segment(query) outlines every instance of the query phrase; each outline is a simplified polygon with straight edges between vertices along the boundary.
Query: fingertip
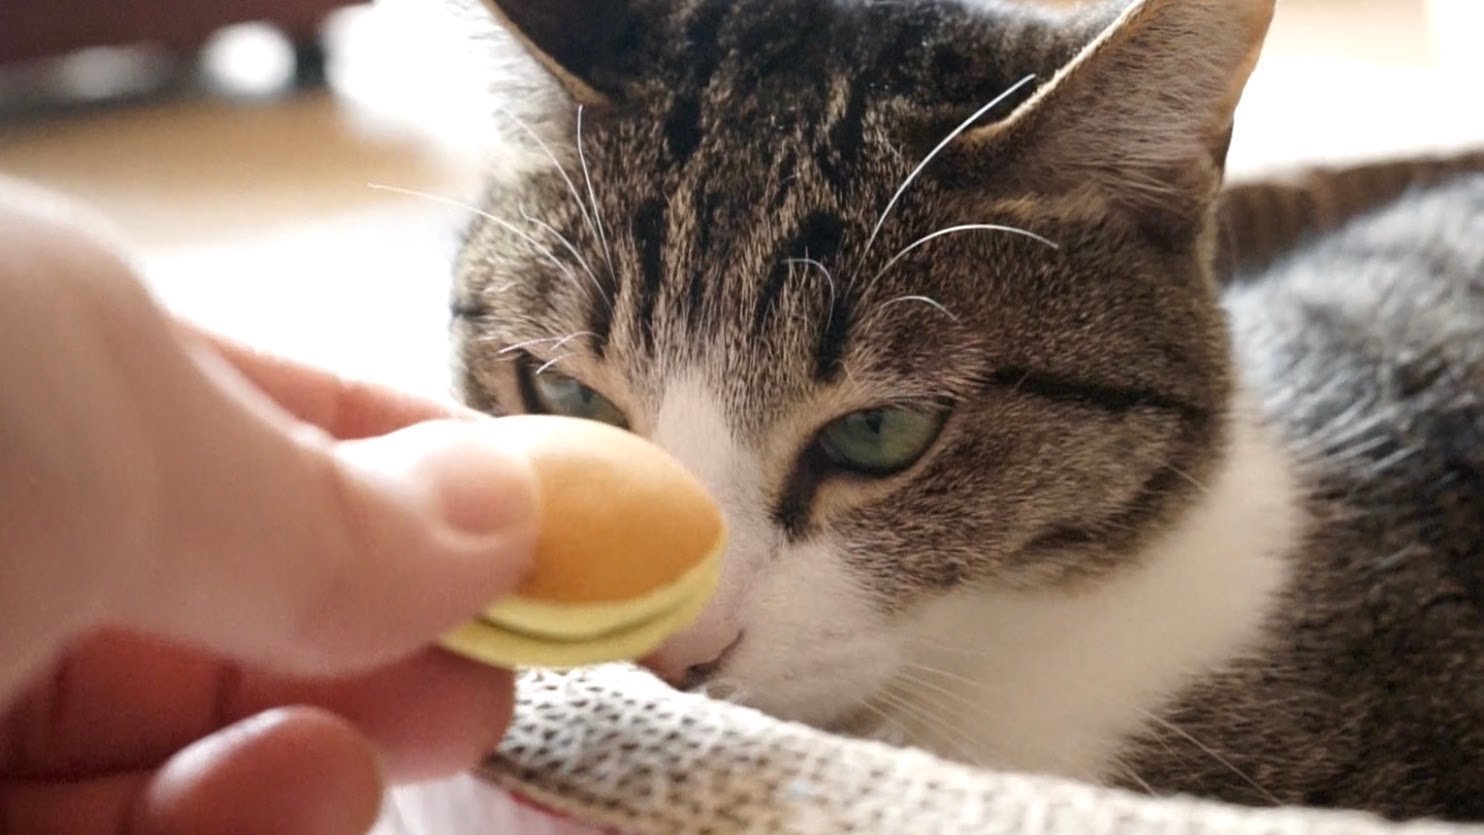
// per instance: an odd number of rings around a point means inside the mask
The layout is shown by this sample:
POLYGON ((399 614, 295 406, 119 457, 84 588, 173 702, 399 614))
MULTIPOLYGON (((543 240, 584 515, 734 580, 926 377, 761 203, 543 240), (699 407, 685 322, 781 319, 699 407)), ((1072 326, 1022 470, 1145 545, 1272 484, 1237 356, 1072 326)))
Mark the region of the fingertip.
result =
POLYGON ((337 562, 337 572, 307 601, 305 629, 291 643, 316 657, 306 672, 328 673, 368 668, 411 653, 514 589, 532 564, 541 520, 539 491, 534 465, 516 446, 502 443, 486 422, 453 419, 429 422, 373 439, 337 444, 333 452, 344 510, 336 517, 351 530, 344 539, 357 550, 337 562))
POLYGON ((373 747, 348 722, 320 709, 300 707, 272 710, 239 722, 180 751, 159 771, 139 799, 129 832, 153 835, 207 835, 214 832, 246 835, 292 832, 307 835, 360 835, 370 830, 379 815, 383 791, 382 773, 373 747))
POLYGON ((510 572, 508 583, 526 569, 532 555, 529 548, 511 547, 532 543, 539 524, 540 503, 537 474, 531 458, 517 446, 501 440, 498 421, 443 420, 427 422, 403 431, 405 441, 417 448, 420 459, 414 467, 415 476, 427 484, 441 519, 453 535, 470 538, 476 547, 487 544, 515 554, 501 565, 510 572))

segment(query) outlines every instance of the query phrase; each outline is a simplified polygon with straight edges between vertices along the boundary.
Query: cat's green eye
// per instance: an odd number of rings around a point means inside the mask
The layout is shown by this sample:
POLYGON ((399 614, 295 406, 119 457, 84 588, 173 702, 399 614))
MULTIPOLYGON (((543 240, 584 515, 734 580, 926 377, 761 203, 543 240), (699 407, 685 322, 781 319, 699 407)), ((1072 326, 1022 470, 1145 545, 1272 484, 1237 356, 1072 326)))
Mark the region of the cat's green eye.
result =
POLYGON ((626 418, 613 402, 592 388, 572 377, 552 369, 538 370, 528 369, 526 380, 528 387, 528 397, 534 410, 548 414, 593 420, 624 428, 628 427, 626 418))
POLYGON ((827 426, 819 437, 819 448, 830 462, 840 468, 872 475, 888 475, 907 469, 923 455, 936 439, 945 419, 943 413, 905 408, 881 408, 852 413, 827 426))

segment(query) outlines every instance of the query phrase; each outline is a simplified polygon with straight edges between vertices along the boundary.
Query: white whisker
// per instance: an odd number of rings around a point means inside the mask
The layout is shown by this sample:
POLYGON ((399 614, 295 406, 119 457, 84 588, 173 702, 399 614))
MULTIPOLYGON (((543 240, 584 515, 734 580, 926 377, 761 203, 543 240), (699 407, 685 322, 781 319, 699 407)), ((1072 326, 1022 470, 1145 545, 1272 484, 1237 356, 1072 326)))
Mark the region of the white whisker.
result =
POLYGON ((1202 493, 1210 493, 1210 488, 1204 483, 1183 469, 1172 463, 1167 463, 1166 468, 1185 481, 1193 486, 1202 493))
POLYGON ((521 206, 520 211, 523 218, 553 235, 576 259, 588 276, 599 298, 603 300, 606 306, 612 311, 612 301, 604 291, 597 277, 587 262, 573 245, 570 240, 554 227, 547 223, 531 216, 521 206))
POLYGON ((571 279, 576 280, 576 276, 570 266, 558 259, 554 253, 530 235, 504 219, 464 202, 426 192, 383 184, 371 183, 367 186, 372 189, 405 195, 422 199, 467 211, 492 222, 523 239, 537 249, 542 255, 571 279))
POLYGON ((509 118, 529 135, 538 145, 551 161, 567 186, 583 218, 597 237, 596 228, 578 191, 563 165, 540 135, 527 123, 513 113, 503 108, 498 108, 498 112, 509 118))
POLYGON ((870 252, 885 222, 903 195, 926 167, 954 140, 977 122, 990 111, 1034 80, 1036 75, 1032 74, 1025 77, 977 111, 947 135, 908 175, 888 203, 874 227, 860 258, 863 262, 870 252))
POLYGON ((593 216, 600 242, 603 248, 610 275, 614 270, 614 266, 604 227, 598 205, 585 153, 583 138, 583 116, 584 110, 582 105, 578 105, 576 120, 576 135, 579 158, 592 208, 593 216))
POLYGON ((539 376, 554 366, 572 356, 569 352, 556 357, 540 366, 535 372, 535 375, 539 376))
MULTIPOLYGON (((949 756, 968 764, 977 766, 981 764, 966 746, 967 742, 948 717, 942 716, 916 701, 911 693, 895 690, 889 684, 876 693, 873 698, 881 700, 887 708, 896 710, 909 719, 914 720, 926 731, 932 732, 949 750, 949 756)), ((909 738, 916 736, 903 727, 909 738)))
POLYGON ((1054 249, 1060 249, 1057 244, 1039 235, 1017 227, 995 224, 964 224, 939 230, 921 238, 909 245, 888 261, 873 278, 873 282, 878 279, 904 258, 917 249, 937 239, 951 235, 974 231, 1002 232, 1029 238, 1054 249))
POLYGON ((1140 713, 1150 720, 1174 733, 1189 742, 1257 791, 1265 798, 1276 806, 1283 805, 1281 801, 1231 762, 1184 730, 1173 723, 1148 710, 1141 709, 1140 713))
POLYGON ((531 346, 549 342, 553 343, 552 350, 558 350, 572 340, 586 336, 597 337, 595 333, 588 331, 581 331, 562 336, 545 337, 528 340, 505 347, 497 353, 502 354, 512 353, 531 346))
POLYGON ((827 310, 825 329, 827 332, 833 323, 834 308, 837 300, 835 283, 832 274, 824 264, 812 258, 791 258, 784 262, 791 266, 802 264, 816 268, 823 274, 827 283, 830 298, 827 310))
MULTIPOLYGON (((898 736, 898 745, 907 745, 912 736, 910 730, 884 710, 868 701, 861 704, 862 708, 876 717, 883 723, 893 729, 898 736)), ((880 737, 878 732, 878 741, 889 741, 880 737)))
POLYGON ((929 297, 920 295, 904 295, 885 302, 877 307, 877 312, 898 303, 922 303, 934 308, 956 323, 958 322, 959 318, 938 301, 929 297))
POLYGON ((1145 780, 1131 767, 1121 759, 1114 758, 1111 763, 1118 771, 1132 782, 1137 785, 1147 794, 1152 797, 1158 796, 1158 794, 1149 783, 1145 780))
POLYGON ((947 706, 940 702, 937 706, 961 707, 967 709, 971 712, 978 709, 978 703, 967 696, 950 690, 925 679, 905 669, 897 672, 898 679, 912 686, 922 688, 928 691, 948 700, 947 706))
POLYGON ((933 674, 976 688, 980 688, 984 686, 983 682, 977 681, 950 671, 911 662, 906 662, 903 667, 913 670, 933 674))

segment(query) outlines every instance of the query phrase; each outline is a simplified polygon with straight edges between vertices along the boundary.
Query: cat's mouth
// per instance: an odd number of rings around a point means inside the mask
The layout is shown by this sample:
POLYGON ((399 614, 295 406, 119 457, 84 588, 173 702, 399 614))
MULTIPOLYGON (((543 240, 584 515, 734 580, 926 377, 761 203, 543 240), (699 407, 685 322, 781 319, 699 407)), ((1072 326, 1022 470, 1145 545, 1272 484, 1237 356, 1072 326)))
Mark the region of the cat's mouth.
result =
POLYGON ((711 661, 693 665, 687 669, 679 683, 674 685, 679 689, 688 692, 703 692, 715 698, 726 698, 713 691, 713 685, 715 690, 728 689, 735 690, 735 687, 725 688, 727 682, 721 674, 727 661, 734 656, 746 635, 744 629, 711 661))
POLYGON ((740 685, 725 678, 722 674, 726 663, 733 657, 745 638, 747 632, 743 630, 711 660, 690 665, 683 670, 666 670, 661 662, 659 652, 653 653, 638 660, 638 665, 652 673, 679 691, 701 693, 713 698, 732 700, 740 693, 740 685))

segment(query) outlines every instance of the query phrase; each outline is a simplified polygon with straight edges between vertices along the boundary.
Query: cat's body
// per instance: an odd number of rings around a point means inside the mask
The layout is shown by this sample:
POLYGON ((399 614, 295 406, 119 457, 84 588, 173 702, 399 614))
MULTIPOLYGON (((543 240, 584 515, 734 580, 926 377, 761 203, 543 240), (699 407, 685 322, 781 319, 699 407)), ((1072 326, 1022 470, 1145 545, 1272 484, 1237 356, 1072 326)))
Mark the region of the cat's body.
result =
POLYGON ((694 471, 722 501, 734 533, 719 594, 698 625, 649 661, 676 684, 724 684, 735 698, 788 718, 889 737, 973 763, 1238 800, 1352 806, 1401 815, 1484 817, 1484 177, 1464 177, 1380 207, 1219 291, 1217 201, 1231 115, 1271 15, 1271 0, 1151 0, 1068 19, 983 0, 874 3, 863 0, 647 0, 607 3, 491 2, 562 86, 559 114, 529 126, 521 160, 495 180, 460 257, 455 309, 464 397, 489 412, 562 411, 618 422, 654 440, 694 471))

